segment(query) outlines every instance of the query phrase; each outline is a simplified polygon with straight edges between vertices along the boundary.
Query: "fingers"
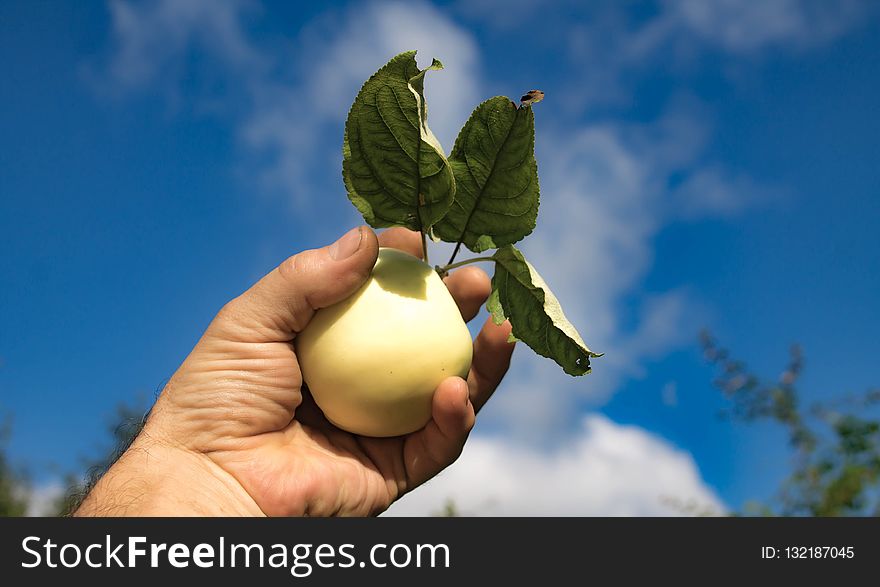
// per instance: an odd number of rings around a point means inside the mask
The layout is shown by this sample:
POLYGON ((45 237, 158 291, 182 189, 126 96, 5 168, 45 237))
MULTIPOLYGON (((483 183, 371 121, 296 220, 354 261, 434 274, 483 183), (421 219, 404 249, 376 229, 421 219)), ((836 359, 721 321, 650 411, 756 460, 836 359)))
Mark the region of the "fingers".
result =
POLYGON ((434 393, 432 407, 432 419, 425 427, 408 438, 404 448, 404 456, 409 490, 435 475, 458 458, 475 421, 475 411, 469 396, 468 386, 460 377, 450 377, 443 381, 434 393))
POLYGON ((510 323, 505 321, 502 325, 497 325, 489 317, 477 337, 474 344, 474 351, 471 369, 468 375, 468 383, 471 401, 477 413, 489 399, 502 380, 508 369, 515 344, 507 341, 511 331, 510 323))
POLYGON ((382 232, 378 238, 379 246, 393 248, 403 251, 420 259, 424 258, 420 234, 402 227, 392 227, 382 232))
POLYGON ((487 274, 480 268, 471 265, 460 268, 449 275, 444 280, 462 315, 463 319, 467 322, 474 318, 483 304, 491 293, 491 282, 487 274))
POLYGON ((489 399, 508 369, 515 344, 507 342, 510 331, 510 324, 495 325, 490 318, 483 327, 475 342, 473 360, 467 383, 455 376, 445 379, 434 393, 432 407, 432 420, 421 430, 409 436, 404 445, 403 456, 407 482, 406 491, 411 490, 437 474, 457 459, 475 422, 477 412, 489 399))
POLYGON ((323 248, 301 252, 289 258, 240 296, 225 305, 209 329, 209 333, 220 334, 230 340, 244 339, 250 342, 265 342, 288 341, 304 328, 316 310, 341 301, 356 291, 370 275, 378 254, 377 236, 365 225, 348 232, 333 244, 323 248))
POLYGON ((450 442, 446 444, 449 449, 448 456, 457 457, 466 438, 475 423, 475 413, 470 401, 468 385, 460 378, 451 376, 441 383, 434 395, 432 406, 432 418, 439 432, 450 442))

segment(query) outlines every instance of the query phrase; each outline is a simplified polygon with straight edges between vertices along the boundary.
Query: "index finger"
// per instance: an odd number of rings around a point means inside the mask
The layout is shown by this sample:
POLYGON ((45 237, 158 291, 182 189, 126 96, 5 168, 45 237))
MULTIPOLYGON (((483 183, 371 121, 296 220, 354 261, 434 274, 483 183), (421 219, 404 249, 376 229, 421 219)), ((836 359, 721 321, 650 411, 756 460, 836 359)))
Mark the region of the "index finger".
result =
POLYGON ((402 227, 393 227, 383 231, 378 237, 379 246, 393 248, 400 250, 418 258, 422 260, 422 247, 420 234, 402 227))
POLYGON ((470 397, 477 413, 493 394, 508 370, 515 343, 508 342, 511 331, 511 325, 506 321, 500 325, 496 325, 490 316, 478 335, 474 345, 473 361, 467 379, 470 397))

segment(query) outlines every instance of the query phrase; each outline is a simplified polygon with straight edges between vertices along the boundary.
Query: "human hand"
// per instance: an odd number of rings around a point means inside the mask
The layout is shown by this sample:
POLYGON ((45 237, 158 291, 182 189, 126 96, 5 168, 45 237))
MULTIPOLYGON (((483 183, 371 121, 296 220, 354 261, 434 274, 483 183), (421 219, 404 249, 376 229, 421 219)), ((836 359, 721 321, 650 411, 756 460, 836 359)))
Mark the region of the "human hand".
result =
MULTIPOLYGON (((257 515, 284 516, 375 515, 387 509, 392 502, 441 471, 459 456, 478 412, 506 374, 514 344, 508 342, 509 324, 497 326, 489 318, 475 341, 472 367, 466 381, 450 376, 434 392, 431 420, 424 428, 409 435, 390 438, 363 437, 339 430, 325 419, 304 386, 295 353, 293 338, 306 326, 316 310, 347 298, 367 279, 376 260, 379 246, 394 247, 420 257, 421 243, 418 234, 401 228, 388 229, 378 237, 368 227, 359 227, 328 247, 303 252, 291 257, 240 296, 223 307, 159 397, 140 435, 85 499, 75 515, 257 515)), ((487 274, 470 265, 454 272, 444 279, 466 322, 473 319, 491 291, 487 274)))

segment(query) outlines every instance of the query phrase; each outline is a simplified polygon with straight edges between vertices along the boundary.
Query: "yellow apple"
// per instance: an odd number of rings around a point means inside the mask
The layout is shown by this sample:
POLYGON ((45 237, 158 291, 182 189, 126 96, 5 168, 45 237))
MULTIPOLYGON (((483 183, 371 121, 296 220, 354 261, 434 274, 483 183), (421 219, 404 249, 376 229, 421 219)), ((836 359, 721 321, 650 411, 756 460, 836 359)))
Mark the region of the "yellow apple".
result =
POLYGON ((397 436, 418 430, 430 420, 433 393, 442 380, 450 376, 466 377, 472 360, 472 339, 455 302, 437 273, 429 265, 410 255, 394 249, 380 248, 377 261, 368 281, 349 298, 333 306, 318 310, 308 325, 296 338, 296 349, 305 382, 315 401, 329 421, 338 427, 356 434, 379 437, 397 436))

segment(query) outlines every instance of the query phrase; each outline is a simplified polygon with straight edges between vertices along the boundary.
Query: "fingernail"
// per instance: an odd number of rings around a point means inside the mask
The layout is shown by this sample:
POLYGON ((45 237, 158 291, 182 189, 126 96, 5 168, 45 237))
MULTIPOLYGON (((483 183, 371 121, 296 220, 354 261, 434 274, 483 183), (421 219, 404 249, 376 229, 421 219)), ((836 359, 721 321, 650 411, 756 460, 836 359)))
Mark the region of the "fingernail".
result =
POLYGON ((351 230, 330 246, 329 253, 331 258, 338 261, 343 260, 353 255, 360 247, 363 237, 363 232, 362 227, 358 227, 351 230))

